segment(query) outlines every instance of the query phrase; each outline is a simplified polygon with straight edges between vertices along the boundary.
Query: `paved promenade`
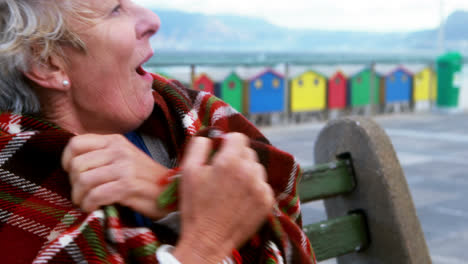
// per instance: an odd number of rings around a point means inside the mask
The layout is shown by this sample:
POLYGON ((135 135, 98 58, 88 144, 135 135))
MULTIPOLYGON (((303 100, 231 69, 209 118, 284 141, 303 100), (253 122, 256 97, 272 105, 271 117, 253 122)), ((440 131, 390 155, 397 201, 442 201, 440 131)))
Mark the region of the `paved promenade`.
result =
MULTIPOLYGON (((468 263, 468 114, 447 115, 439 114, 396 114, 385 116, 378 116, 374 119, 384 128, 391 138, 406 176, 426 238, 434 264, 453 264, 468 263)), ((293 126, 261 128, 262 130, 273 143, 280 148, 294 154, 302 164, 313 164, 313 150, 314 144, 320 130, 325 124, 317 122, 293 126)), ((303 208, 307 215, 313 215, 304 219, 305 224, 326 219, 322 201, 305 204, 303 208)), ((324 263, 334 263, 334 261, 328 261, 324 263)))

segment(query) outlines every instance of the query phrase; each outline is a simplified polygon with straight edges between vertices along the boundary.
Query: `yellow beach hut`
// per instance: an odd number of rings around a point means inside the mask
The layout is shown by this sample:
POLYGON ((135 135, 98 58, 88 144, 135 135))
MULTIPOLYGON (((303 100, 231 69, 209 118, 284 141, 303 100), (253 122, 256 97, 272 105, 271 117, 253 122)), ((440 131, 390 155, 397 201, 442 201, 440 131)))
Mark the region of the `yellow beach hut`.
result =
POLYGON ((291 111, 295 113, 300 112, 305 112, 320 111, 325 110, 326 106, 326 102, 327 78, 323 75, 317 72, 310 70, 304 72, 298 76, 292 79, 291 84, 291 111))
POLYGON ((432 101, 436 98, 436 94, 437 90, 436 88, 437 84, 436 75, 434 71, 429 67, 425 67, 425 68, 415 73, 414 81, 413 98, 414 102, 425 101, 432 101))

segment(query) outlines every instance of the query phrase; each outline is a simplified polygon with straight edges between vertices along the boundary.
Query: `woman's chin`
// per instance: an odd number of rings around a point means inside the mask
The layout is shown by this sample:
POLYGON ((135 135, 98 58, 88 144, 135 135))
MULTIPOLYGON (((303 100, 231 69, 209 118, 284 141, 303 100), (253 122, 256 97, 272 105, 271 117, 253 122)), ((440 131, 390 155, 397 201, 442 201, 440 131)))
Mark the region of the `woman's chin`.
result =
POLYGON ((144 121, 149 118, 154 108, 154 101, 152 95, 152 93, 149 93, 149 95, 145 96, 138 106, 140 108, 138 112, 139 112, 139 115, 140 119, 144 121))

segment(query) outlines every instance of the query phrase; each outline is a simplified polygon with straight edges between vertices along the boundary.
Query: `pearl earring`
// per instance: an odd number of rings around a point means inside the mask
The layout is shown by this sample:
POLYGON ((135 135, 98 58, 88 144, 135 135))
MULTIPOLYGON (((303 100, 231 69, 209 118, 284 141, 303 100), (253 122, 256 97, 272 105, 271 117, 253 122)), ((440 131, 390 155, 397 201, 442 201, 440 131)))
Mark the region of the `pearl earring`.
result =
POLYGON ((67 87, 71 84, 70 83, 68 80, 64 80, 63 83, 64 86, 67 87))

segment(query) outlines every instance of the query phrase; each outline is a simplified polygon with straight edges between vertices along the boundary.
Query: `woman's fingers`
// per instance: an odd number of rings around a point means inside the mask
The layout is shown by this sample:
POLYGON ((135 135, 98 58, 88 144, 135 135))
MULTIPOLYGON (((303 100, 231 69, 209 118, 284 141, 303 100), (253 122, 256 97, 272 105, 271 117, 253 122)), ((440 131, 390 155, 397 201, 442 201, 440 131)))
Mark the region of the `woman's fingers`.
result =
POLYGON ((155 193, 160 193, 160 187, 156 185, 149 184, 143 180, 138 179, 130 183, 131 187, 124 190, 129 192, 123 197, 124 199, 119 202, 121 205, 126 206, 152 219, 159 219, 163 217, 169 213, 171 209, 161 209, 155 210, 155 208, 159 208, 156 202, 155 193))
POLYGON ((255 151, 249 147, 248 147, 244 149, 243 154, 243 158, 249 160, 256 162, 259 162, 259 159, 256 151, 255 151))
POLYGON ((228 151, 233 153, 234 154, 242 155, 242 153, 244 149, 249 147, 250 142, 248 137, 240 133, 230 133, 225 136, 219 152, 221 153, 224 151, 228 151))
POLYGON ((92 134, 82 135, 73 137, 70 141, 66 147, 62 156, 62 165, 65 171, 70 171, 71 163, 74 157, 81 155, 81 154, 90 152, 96 150, 105 148, 108 144, 108 142, 103 136, 92 134))
POLYGON ((72 199, 75 204, 87 211, 106 205, 117 203, 131 208, 150 217, 158 217, 152 219, 158 219, 166 213, 158 209, 155 201, 163 189, 158 183, 168 172, 167 168, 156 162, 121 135, 81 135, 73 138, 67 146, 63 154, 62 160, 64 169, 69 173, 70 180, 72 187, 72 199))
POLYGON ((190 141, 187 147, 184 159, 181 165, 182 169, 187 170, 197 167, 205 165, 208 160, 210 153, 212 149, 212 144, 210 139, 201 137, 193 137, 190 141))
MULTIPOLYGON (((116 181, 119 179, 115 168, 111 166, 102 166, 94 169, 83 172, 77 172, 70 175, 70 177, 75 179, 72 183, 72 200, 75 204, 80 205, 85 196, 87 196, 89 192, 98 186, 109 182, 116 181)), ((105 195, 114 195, 111 193, 105 193, 105 195)))
POLYGON ((124 199, 126 194, 124 186, 116 181, 112 181, 114 182, 109 182, 98 186, 92 189, 83 199, 79 204, 81 209, 89 213, 100 208, 102 206, 108 205, 115 204, 124 199))
POLYGON ((106 149, 97 150, 82 154, 71 159, 69 167, 70 181, 72 184, 79 180, 79 176, 83 173, 90 170, 106 166, 110 164, 115 160, 113 151, 106 149))
MULTIPOLYGON (((181 205, 183 227, 184 231, 181 240, 189 244, 192 237, 204 236, 211 246, 216 246, 220 251, 231 250, 239 246, 254 234, 266 219, 268 213, 272 212, 274 204, 274 198, 272 189, 266 182, 266 173, 264 167, 258 163, 257 153, 249 147, 249 140, 246 136, 236 133, 226 135, 220 148, 210 163, 200 167, 200 161, 194 167, 189 176, 183 170, 182 182, 181 205)), ((184 166, 189 166, 190 158, 184 166)))
POLYGON ((91 212, 98 209, 102 206, 119 203, 120 204, 131 208, 136 211, 153 219, 159 219, 165 216, 168 212, 157 210, 155 210, 156 205, 154 197, 155 193, 159 192, 157 185, 148 184, 145 180, 136 179, 130 183, 124 184, 117 181, 108 182, 97 186, 89 191, 80 202, 80 207, 87 212, 91 212))

